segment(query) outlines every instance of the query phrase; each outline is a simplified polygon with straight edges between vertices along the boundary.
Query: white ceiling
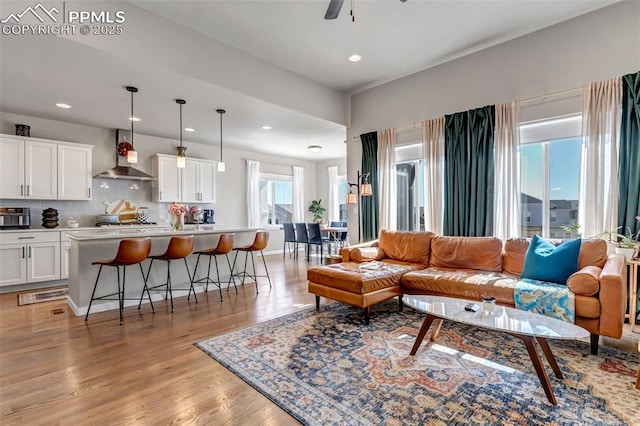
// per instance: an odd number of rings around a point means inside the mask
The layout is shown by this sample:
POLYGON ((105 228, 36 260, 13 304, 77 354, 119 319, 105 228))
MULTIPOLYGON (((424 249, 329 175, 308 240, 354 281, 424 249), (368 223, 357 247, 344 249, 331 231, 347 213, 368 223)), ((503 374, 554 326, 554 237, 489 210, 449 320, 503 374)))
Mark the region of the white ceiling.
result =
MULTIPOLYGON (((353 93, 482 49, 610 4, 615 1, 482 0, 442 1, 354 0, 356 21, 349 20, 350 1, 346 0, 339 18, 333 22, 322 19, 329 0, 251 1, 133 1, 142 10, 124 2, 116 3, 121 8, 138 10, 147 21, 171 21, 186 41, 211 38, 246 53, 276 66, 271 72, 255 76, 267 87, 278 72, 286 79, 297 73, 334 97, 336 92, 353 93), (363 56, 362 62, 351 63, 346 58, 355 52, 363 56)), ((108 128, 128 128, 129 96, 123 86, 135 85, 141 88, 135 99, 135 114, 143 119, 136 126, 136 132, 176 139, 179 130, 177 98, 185 98, 184 126, 196 128, 196 132, 184 135, 185 140, 217 145, 219 141, 219 118, 214 109, 224 108, 224 144, 235 148, 316 160, 345 157, 346 118, 332 121, 305 108, 296 108, 296 103, 241 88, 207 76, 208 69, 196 61, 192 66, 205 69, 181 69, 174 64, 151 61, 117 44, 121 39, 106 37, 75 39, 52 36, 4 36, 0 37, 0 107, 3 111, 108 128), (73 105, 71 110, 61 110, 54 106, 58 101, 73 105), (321 153, 309 153, 307 145, 323 145, 321 153), (260 130, 265 123, 274 127, 271 131, 260 130)), ((158 44, 147 57, 168 58, 169 43, 162 43, 162 27, 137 33, 124 25, 124 29, 139 38, 158 37, 158 44)), ((2 2, 0 14, 3 18, 30 3, 2 2)), ((319 91, 286 94, 312 103, 319 91)), ((285 92, 286 87, 269 88, 285 92)))

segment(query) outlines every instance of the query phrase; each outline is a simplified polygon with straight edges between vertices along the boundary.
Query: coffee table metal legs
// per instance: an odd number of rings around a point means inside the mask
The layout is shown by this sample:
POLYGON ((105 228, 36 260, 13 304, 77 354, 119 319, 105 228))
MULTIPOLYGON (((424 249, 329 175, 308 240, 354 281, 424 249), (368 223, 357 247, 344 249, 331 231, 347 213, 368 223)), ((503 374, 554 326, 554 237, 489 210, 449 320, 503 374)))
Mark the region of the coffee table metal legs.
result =
MULTIPOLYGON (((512 333, 508 333, 523 340, 526 348, 541 384, 549 401, 554 405, 558 405, 547 374, 535 346, 535 341, 537 340, 556 377, 562 380, 563 376, 552 352, 545 338, 512 333)), ((436 339, 441 327, 443 320, 428 313, 420 329, 410 353, 411 357, 415 355, 432 323, 436 322, 430 338, 431 342, 436 339)))

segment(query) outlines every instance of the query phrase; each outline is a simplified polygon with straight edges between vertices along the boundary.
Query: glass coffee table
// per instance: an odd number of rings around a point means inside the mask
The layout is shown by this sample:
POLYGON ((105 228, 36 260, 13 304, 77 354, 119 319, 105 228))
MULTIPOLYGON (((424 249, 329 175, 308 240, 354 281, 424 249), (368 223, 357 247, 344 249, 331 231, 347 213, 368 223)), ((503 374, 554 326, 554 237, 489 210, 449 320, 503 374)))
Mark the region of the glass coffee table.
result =
POLYGON ((550 382, 535 346, 535 340, 539 344, 557 378, 562 379, 562 374, 546 339, 554 339, 575 340, 589 337, 588 331, 576 325, 553 318, 530 312, 503 306, 496 306, 493 314, 483 313, 481 302, 437 296, 416 296, 404 295, 403 303, 427 315, 419 332, 410 354, 415 355, 432 323, 434 327, 430 337, 431 342, 436 339, 443 320, 447 320, 491 330, 501 331, 522 339, 547 397, 552 404, 557 404, 550 382), (470 303, 476 303, 480 308, 478 312, 470 312, 465 310, 465 306, 470 303))

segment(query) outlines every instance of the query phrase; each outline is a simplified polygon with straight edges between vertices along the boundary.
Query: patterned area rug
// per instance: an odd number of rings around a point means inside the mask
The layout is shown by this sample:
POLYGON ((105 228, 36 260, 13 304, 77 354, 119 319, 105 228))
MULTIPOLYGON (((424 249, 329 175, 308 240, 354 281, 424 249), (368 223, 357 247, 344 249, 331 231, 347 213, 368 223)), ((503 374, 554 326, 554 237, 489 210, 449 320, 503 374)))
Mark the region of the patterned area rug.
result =
POLYGON ((451 322, 444 322, 437 341, 427 346, 427 337, 415 357, 408 356, 424 316, 409 308, 400 314, 394 301, 375 306, 370 326, 363 326, 361 310, 337 303, 327 305, 318 313, 309 309, 201 342, 196 345, 304 424, 380 425, 433 424, 531 424, 612 425, 637 424, 640 420, 640 391, 635 390, 635 380, 640 363, 640 355, 601 346, 599 356, 589 356, 589 345, 583 342, 549 341, 565 379, 557 379, 544 360, 558 403, 555 407, 548 402, 521 340, 502 333, 483 330, 451 322))
POLYGON ((21 306, 30 304, 46 302, 55 300, 66 299, 68 294, 68 288, 61 288, 51 289, 33 292, 23 293, 18 294, 18 306, 21 306))

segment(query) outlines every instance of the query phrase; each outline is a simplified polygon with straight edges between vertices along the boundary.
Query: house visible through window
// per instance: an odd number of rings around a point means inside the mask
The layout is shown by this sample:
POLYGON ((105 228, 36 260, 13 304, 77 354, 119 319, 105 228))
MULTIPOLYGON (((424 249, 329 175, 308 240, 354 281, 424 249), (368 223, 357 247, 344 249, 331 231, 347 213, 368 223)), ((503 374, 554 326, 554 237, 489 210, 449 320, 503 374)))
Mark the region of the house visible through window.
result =
POLYGON ((578 215, 579 184, 580 180, 581 146, 580 131, 581 121, 579 115, 559 119, 521 125, 521 148, 520 152, 521 170, 522 236, 530 237, 537 233, 548 238, 565 238, 573 236, 564 229, 576 224, 578 215))
POLYGON ((260 212, 261 210, 260 222, 261 226, 278 225, 287 222, 293 222, 293 180, 292 176, 269 174, 261 173, 259 182, 260 200, 260 212))

